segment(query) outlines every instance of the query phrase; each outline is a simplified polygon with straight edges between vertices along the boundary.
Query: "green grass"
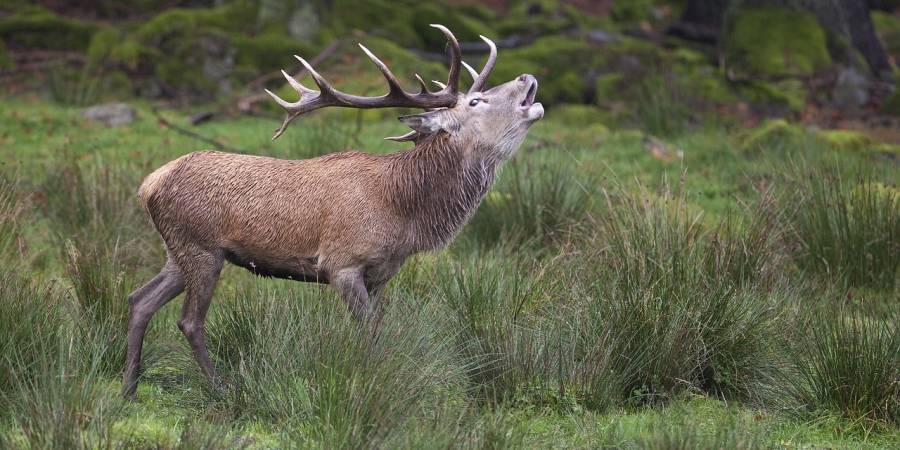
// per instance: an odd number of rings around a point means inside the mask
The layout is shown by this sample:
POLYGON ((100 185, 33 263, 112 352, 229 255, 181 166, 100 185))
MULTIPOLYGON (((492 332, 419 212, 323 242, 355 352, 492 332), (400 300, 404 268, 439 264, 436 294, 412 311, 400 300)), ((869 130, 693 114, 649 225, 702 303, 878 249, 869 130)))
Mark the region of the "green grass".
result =
MULTIPOLYGON (((644 128, 662 130, 685 157, 676 163, 658 160, 644 148, 644 134, 634 129, 600 133, 553 120, 553 109, 534 129, 468 227, 447 251, 413 257, 386 291, 391 301, 379 331, 358 326, 328 287, 262 279, 226 266, 211 309, 208 327, 210 350, 226 384, 219 390, 205 382, 176 326, 180 300, 163 308, 149 327, 138 404, 119 399, 128 291, 156 273, 164 260, 163 248, 133 196, 142 177, 167 160, 207 147, 160 126, 144 104, 135 124, 112 129, 81 121, 76 110, 25 99, 4 100, 0 109, 0 255, 10 263, 0 281, 0 445, 5 448, 268 448, 287 447, 356 448, 896 448, 900 443, 897 355, 897 168, 863 151, 846 152, 805 134, 773 135, 744 150, 738 130, 685 128, 664 115, 668 107, 646 111, 644 128)), ((298 120, 280 141, 269 140, 278 118, 244 118, 207 123, 194 130, 254 154, 300 158, 352 147, 382 153, 403 147, 380 139, 400 132, 399 122, 338 110, 298 120)), ((166 112, 166 118, 184 124, 187 112, 166 112)))

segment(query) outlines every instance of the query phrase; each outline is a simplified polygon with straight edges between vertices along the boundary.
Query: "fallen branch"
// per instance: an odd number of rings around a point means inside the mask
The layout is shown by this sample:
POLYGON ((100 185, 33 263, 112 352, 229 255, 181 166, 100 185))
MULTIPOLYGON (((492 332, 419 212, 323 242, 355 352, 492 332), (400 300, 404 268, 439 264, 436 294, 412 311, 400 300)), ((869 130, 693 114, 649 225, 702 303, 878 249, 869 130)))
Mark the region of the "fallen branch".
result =
POLYGON ((156 108, 152 108, 152 112, 160 124, 178 133, 196 140, 212 145, 218 149, 236 153, 250 153, 240 148, 230 146, 212 138, 204 136, 200 134, 174 124, 162 116, 156 108))

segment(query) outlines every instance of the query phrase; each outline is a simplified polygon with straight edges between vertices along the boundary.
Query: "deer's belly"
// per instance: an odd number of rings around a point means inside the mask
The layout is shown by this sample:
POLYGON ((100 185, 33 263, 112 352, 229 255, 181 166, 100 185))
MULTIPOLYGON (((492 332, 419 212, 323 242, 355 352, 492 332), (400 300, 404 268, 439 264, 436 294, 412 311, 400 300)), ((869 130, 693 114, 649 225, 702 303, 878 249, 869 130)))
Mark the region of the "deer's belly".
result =
POLYGON ((328 275, 317 268, 317 257, 313 256, 287 255, 282 255, 261 251, 248 251, 244 249, 232 247, 226 248, 224 254, 226 259, 233 264, 242 267, 259 276, 287 279, 309 282, 328 283, 328 275))

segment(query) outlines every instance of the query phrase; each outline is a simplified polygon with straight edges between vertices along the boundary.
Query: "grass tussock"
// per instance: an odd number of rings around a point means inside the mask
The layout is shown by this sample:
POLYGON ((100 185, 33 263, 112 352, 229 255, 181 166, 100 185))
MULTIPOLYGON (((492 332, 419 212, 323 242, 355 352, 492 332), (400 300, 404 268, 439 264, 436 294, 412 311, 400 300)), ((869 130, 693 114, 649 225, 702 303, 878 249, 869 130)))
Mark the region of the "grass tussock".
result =
POLYGON ((855 182, 832 166, 800 172, 795 181, 794 195, 787 198, 786 209, 793 212, 793 231, 799 247, 795 260, 800 269, 845 287, 868 287, 890 291, 895 287, 900 276, 900 193, 895 186, 886 185, 864 175, 857 175, 860 181, 855 182))
POLYGON ((259 418, 289 424, 298 430, 295 437, 304 441, 304 446, 354 447, 385 440, 388 432, 401 427, 412 418, 440 409, 450 394, 460 389, 461 367, 455 357, 450 341, 440 333, 433 311, 426 305, 414 305, 405 299, 395 299, 378 330, 355 323, 340 300, 309 290, 247 288, 239 290, 220 304, 209 327, 211 348, 215 348, 229 386, 217 401, 232 414, 240 417, 259 418))
POLYGON ((598 251, 588 257, 588 265, 595 269, 585 274, 591 281, 580 330, 579 352, 582 356, 576 379, 583 383, 589 402, 599 406, 625 402, 654 402, 682 392, 699 391, 732 397, 753 398, 756 382, 770 376, 775 369, 776 353, 784 317, 785 299, 783 293, 763 289, 774 276, 767 262, 778 258, 776 254, 759 253, 773 250, 774 246, 767 243, 768 235, 757 229, 769 227, 767 220, 752 221, 740 233, 722 225, 711 232, 704 226, 700 216, 686 205, 682 194, 654 196, 646 191, 635 194, 625 193, 609 199, 609 212, 598 219, 593 246, 598 251))
POLYGON ((68 313, 70 308, 59 289, 48 288, 13 274, 6 275, 0 284, 0 323, 0 338, 0 419, 11 426, 0 429, 0 448, 65 448, 84 449, 109 447, 111 424, 119 404, 118 399, 110 396, 102 368, 109 342, 103 339, 96 339, 93 333, 76 327, 68 313))
POLYGON ((119 374, 124 366, 126 347, 125 342, 128 318, 128 304, 127 297, 134 284, 119 259, 116 249, 108 253, 104 248, 84 243, 85 247, 79 248, 71 240, 66 246, 68 259, 65 268, 66 278, 72 286, 73 314, 76 326, 84 330, 83 338, 100 341, 107 343, 103 348, 101 370, 106 374, 119 374))
POLYGON ((796 373, 785 386, 806 416, 835 414, 846 418, 866 429, 875 429, 900 425, 900 325, 900 310, 894 304, 885 317, 873 316, 858 308, 830 305, 813 313, 803 340, 795 346, 793 358, 796 364, 796 373))

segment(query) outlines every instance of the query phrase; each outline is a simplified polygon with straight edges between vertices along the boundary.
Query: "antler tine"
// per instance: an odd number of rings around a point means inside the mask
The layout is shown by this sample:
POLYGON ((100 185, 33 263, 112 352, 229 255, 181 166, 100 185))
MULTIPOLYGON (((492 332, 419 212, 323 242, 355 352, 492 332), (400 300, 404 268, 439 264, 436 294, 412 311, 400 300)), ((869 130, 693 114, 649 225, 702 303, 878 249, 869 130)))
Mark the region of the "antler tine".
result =
POLYGON ((414 76, 418 82, 420 86, 420 94, 429 93, 429 91, 425 82, 419 75, 420 74, 414 74, 414 76))
POLYGON ((447 88, 450 92, 454 93, 458 92, 460 69, 462 58, 461 49, 457 40, 450 30, 439 24, 430 24, 430 26, 441 30, 444 34, 450 46, 451 52, 451 56, 450 71, 448 77, 447 88))
POLYGON ((473 82, 478 79, 479 74, 478 73, 473 67, 464 61, 460 62, 463 66, 468 72, 472 78, 473 82))
POLYGON ((404 97, 408 97, 397 79, 387 66, 376 56, 368 49, 360 43, 358 45, 380 70, 385 78, 389 86, 389 91, 388 96, 401 94, 404 97))
POLYGON ((304 67, 310 74, 313 78, 314 81, 319 88, 320 96, 328 94, 332 94, 336 91, 328 82, 325 78, 320 75, 306 60, 298 55, 293 55, 304 67))
POLYGON ((395 136, 385 137, 384 140, 389 140, 397 142, 411 141, 415 141, 419 136, 419 132, 414 130, 400 136, 395 136))
POLYGON ((487 60, 482 70, 475 80, 470 88, 469 93, 481 91, 490 75, 496 62, 497 56, 497 48, 495 43, 487 37, 480 35, 479 37, 489 46, 490 52, 487 60))
POLYGON ((302 95, 313 94, 317 92, 308 88, 303 85, 293 77, 283 70, 281 72, 287 81, 288 81, 292 88, 302 95))

